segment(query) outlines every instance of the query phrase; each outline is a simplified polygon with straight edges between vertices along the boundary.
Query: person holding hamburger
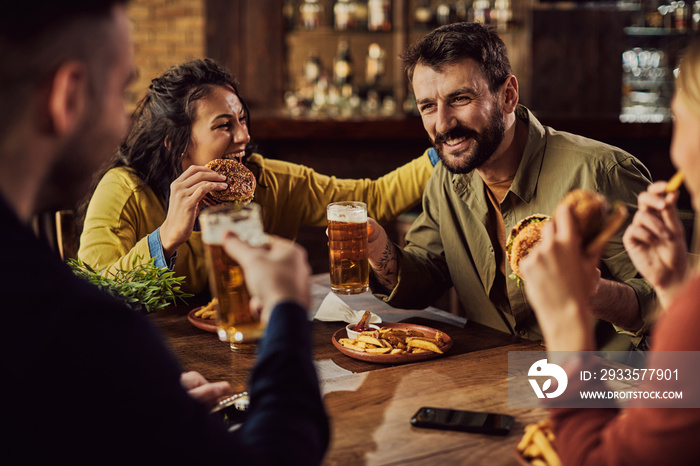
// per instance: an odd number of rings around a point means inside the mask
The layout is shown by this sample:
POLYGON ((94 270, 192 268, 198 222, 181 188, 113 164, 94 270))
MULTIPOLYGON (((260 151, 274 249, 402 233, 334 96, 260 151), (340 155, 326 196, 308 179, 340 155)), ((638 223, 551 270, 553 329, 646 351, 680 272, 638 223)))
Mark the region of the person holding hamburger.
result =
MULTIPOLYGON (((683 393, 683 399, 695 400, 699 393, 694 376, 698 366, 687 356, 700 350, 696 332, 700 325, 699 276, 688 262, 684 231, 675 206, 678 199, 677 186, 661 181, 651 185, 639 197, 639 208, 623 237, 624 245, 636 267, 654 288, 659 298, 658 320, 654 327, 647 359, 647 368, 670 368, 669 358, 673 359, 674 369, 685 375, 671 381, 655 378, 645 380, 637 389, 648 392, 672 391, 683 393)), ((549 351, 576 352, 559 364, 567 371, 569 383, 566 392, 555 401, 566 404, 570 396, 582 390, 597 391, 609 389, 603 381, 596 379, 584 383, 574 375, 583 370, 594 371, 600 368, 588 352, 598 349, 590 319, 590 303, 587 298, 596 279, 596 270, 602 249, 587 251, 582 246, 582 235, 571 208, 563 203, 555 212, 554 219, 542 228, 542 240, 520 264, 524 280, 526 294, 539 320, 549 351)), ((563 464, 596 465, 602 464, 673 465, 696 464, 700 451, 700 410, 674 408, 670 400, 668 407, 649 407, 646 400, 632 400, 622 409, 611 404, 610 408, 556 408, 554 403, 549 404, 557 452, 563 464)), ((670 155, 672 162, 682 175, 695 211, 700 207, 700 142, 697 135, 700 124, 700 42, 696 37, 682 54, 671 108, 674 118, 670 155)))
MULTIPOLYGON (((430 305, 452 286, 468 319, 525 339, 542 340, 542 331, 517 280, 509 278, 514 272, 507 259, 507 236, 520 220, 533 215, 551 216, 558 202, 573 189, 598 192, 607 199, 622 202, 631 211, 636 204, 636 196, 650 184, 651 175, 639 160, 618 148, 542 125, 528 109, 519 104, 519 84, 511 69, 505 45, 493 29, 480 23, 462 22, 439 27, 411 46, 402 56, 424 126, 440 159, 423 195, 423 211, 408 232, 404 250, 390 242, 382 228, 374 224, 369 239, 372 291, 393 306, 414 309, 430 305)), ((655 293, 630 262, 618 233, 606 246, 590 311, 596 320, 596 337, 607 350, 644 349, 649 316, 655 307, 655 293)))
POLYGON ((201 233, 195 229, 197 217, 203 205, 224 202, 248 202, 253 198, 261 207, 265 232, 294 240, 301 225, 326 226, 326 204, 343 200, 365 201, 368 206, 368 213, 380 222, 389 221, 418 203, 433 167, 428 153, 376 180, 341 179, 320 174, 305 166, 266 158, 252 151, 249 110, 233 76, 211 59, 199 59, 177 65, 153 80, 148 92, 136 109, 131 129, 105 173, 101 175, 87 207, 78 255, 81 260, 93 266, 129 269, 134 264, 156 258, 156 265, 169 267, 179 276, 187 277, 183 288, 190 292, 199 293, 205 289, 207 281, 201 233))
POLYGON ((91 176, 107 161, 126 133, 130 122, 125 109, 125 92, 136 75, 127 0, 39 0, 35 2, 2 2, 0 13, 0 102, 4 112, 0 117, 0 253, 9 266, 3 270, 3 324, 0 328, 0 363, 3 375, 0 463, 7 465, 71 465, 180 464, 321 465, 329 444, 329 425, 312 356, 313 339, 307 313, 310 305, 310 270, 303 247, 275 236, 265 247, 252 247, 230 232, 224 241, 224 250, 240 264, 248 278, 249 291, 262 309, 261 319, 268 323, 247 385, 250 401, 245 424, 232 431, 212 409, 223 396, 233 395, 227 381, 209 382, 198 372, 184 371, 171 347, 150 319, 135 312, 123 302, 75 274, 29 226, 37 214, 72 206, 89 189, 91 176))

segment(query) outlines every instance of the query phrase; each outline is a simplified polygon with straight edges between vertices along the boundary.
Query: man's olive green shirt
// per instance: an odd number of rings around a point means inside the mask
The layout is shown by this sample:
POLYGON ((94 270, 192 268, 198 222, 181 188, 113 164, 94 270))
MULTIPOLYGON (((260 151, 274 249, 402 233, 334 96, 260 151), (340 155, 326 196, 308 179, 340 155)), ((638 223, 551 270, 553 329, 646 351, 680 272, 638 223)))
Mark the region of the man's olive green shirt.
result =
MULTIPOLYGON (((498 290, 497 271, 499 276, 493 244, 488 232, 497 226, 490 218, 489 205, 484 182, 476 171, 466 174, 454 174, 438 163, 423 196, 423 211, 407 234, 405 250, 398 250, 399 269, 398 284, 389 296, 382 294, 381 286, 373 279, 372 288, 379 297, 396 307, 417 309, 429 306, 453 285, 468 318, 473 321, 529 339, 542 339, 541 332, 522 288, 512 279, 506 277, 507 297, 498 290)), ((522 218, 537 213, 552 215, 558 202, 572 189, 582 188, 602 193, 610 202, 623 201, 632 213, 636 208, 638 193, 646 189, 651 179, 650 173, 639 160, 618 148, 589 139, 543 126, 525 107, 517 106, 516 115, 528 125, 528 138, 518 170, 510 188, 500 205, 507 233, 522 218)), ((649 284, 639 276, 622 246, 622 229, 605 248, 600 266, 603 277, 625 283, 634 288, 644 322, 656 307, 655 295, 649 284)), ((647 324, 636 333, 627 332, 600 320, 596 325, 596 335, 602 349, 617 350, 631 349, 631 344, 638 345, 647 329, 647 324)), ((507 264, 507 274, 513 272, 507 264)))

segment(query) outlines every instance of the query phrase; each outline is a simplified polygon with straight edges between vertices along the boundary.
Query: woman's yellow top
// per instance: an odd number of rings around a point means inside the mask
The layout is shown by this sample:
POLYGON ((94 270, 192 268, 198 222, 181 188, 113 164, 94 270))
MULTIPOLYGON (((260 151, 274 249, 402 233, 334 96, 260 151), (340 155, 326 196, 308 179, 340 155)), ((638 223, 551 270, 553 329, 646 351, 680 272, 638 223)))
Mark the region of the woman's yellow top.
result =
MULTIPOLYGON (((326 208, 329 203, 345 200, 363 201, 367 203, 369 215, 381 224, 393 219, 419 202, 433 168, 427 150, 422 156, 375 180, 365 179, 343 179, 316 173, 313 169, 297 164, 266 158, 254 153, 244 163, 256 176, 257 184, 253 201, 261 205, 264 229, 268 233, 295 240, 300 225, 326 226, 326 208)), ((126 270, 131 268, 135 258, 141 255, 145 263, 152 257, 147 236, 159 228, 166 218, 166 202, 155 194, 129 167, 118 167, 108 171, 100 181, 88 205, 78 255, 85 263, 100 269, 114 267, 126 270)), ((207 277, 200 231, 194 231, 188 240, 178 248, 174 268, 175 275, 187 277, 182 289, 197 294, 204 290, 207 283, 207 277)))

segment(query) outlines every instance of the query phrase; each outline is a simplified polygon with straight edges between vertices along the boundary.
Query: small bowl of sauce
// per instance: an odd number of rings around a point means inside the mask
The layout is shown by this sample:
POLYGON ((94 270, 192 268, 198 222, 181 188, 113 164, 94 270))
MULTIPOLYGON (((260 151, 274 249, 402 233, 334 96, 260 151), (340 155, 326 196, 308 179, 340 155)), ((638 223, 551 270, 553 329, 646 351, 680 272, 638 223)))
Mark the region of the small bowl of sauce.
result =
POLYGON ((348 338, 355 339, 358 337, 361 332, 366 331, 378 330, 381 328, 374 324, 368 324, 358 329, 356 323, 346 325, 346 330, 348 338))

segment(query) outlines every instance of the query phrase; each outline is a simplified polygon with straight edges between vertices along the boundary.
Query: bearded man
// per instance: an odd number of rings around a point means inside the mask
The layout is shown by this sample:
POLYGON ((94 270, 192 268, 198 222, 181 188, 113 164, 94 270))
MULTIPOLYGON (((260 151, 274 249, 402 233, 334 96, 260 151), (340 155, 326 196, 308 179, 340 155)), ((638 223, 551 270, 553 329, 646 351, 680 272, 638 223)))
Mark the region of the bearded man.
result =
MULTIPOLYGON (((423 211, 407 234, 407 246, 402 250, 390 243, 381 227, 371 221, 370 247, 371 285, 373 292, 393 306, 416 308, 430 305, 453 285, 468 319, 528 339, 542 339, 539 327, 522 290, 511 276, 505 253, 507 233, 520 219, 536 213, 551 215, 559 201, 572 189, 581 188, 601 192, 609 201, 623 201, 631 211, 636 206, 636 195, 645 189, 652 177, 638 159, 615 147, 543 126, 528 109, 518 104, 518 81, 512 73, 504 43, 493 30, 479 23, 457 23, 436 29, 408 49, 402 56, 424 126, 433 145, 432 153, 440 159, 423 195, 423 211)), ((645 348, 644 336, 648 330, 647 318, 655 308, 655 297, 651 288, 638 274, 624 250, 620 232, 606 247, 600 268, 601 276, 595 295, 591 297, 600 348, 611 350, 645 348)))

